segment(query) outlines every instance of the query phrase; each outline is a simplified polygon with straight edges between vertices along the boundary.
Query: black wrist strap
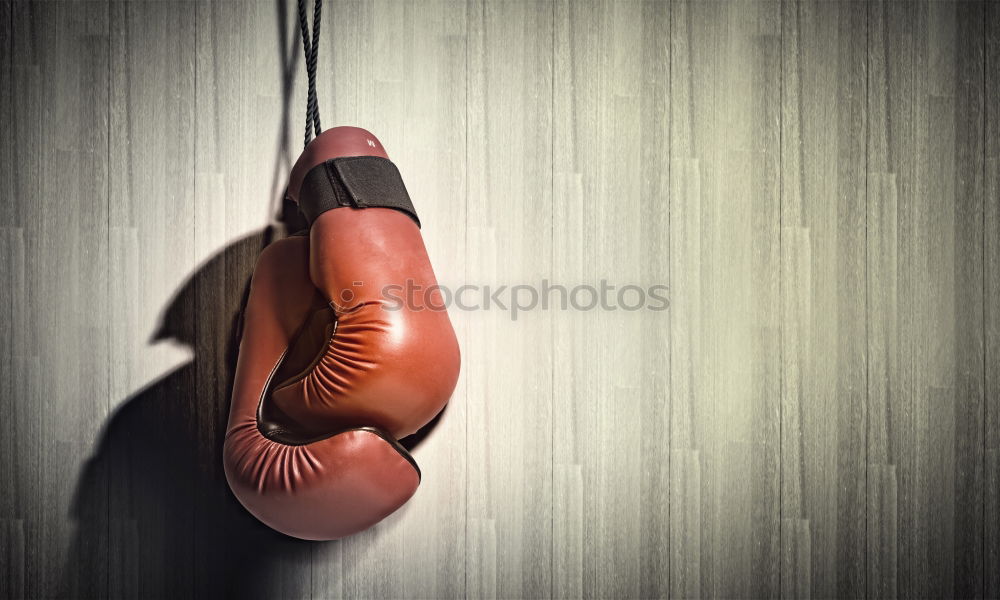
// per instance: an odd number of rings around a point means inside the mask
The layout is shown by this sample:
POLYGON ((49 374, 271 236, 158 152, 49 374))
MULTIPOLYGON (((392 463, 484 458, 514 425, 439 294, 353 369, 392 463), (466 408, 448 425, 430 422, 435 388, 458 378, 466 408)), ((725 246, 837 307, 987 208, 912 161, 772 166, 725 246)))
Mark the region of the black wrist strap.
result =
POLYGON ((400 210, 408 215, 420 226, 419 220, 398 170, 392 162, 385 158, 370 156, 356 156, 331 159, 312 168, 303 179, 299 194, 299 206, 311 226, 319 215, 329 210, 342 207, 362 208, 377 207, 400 210))

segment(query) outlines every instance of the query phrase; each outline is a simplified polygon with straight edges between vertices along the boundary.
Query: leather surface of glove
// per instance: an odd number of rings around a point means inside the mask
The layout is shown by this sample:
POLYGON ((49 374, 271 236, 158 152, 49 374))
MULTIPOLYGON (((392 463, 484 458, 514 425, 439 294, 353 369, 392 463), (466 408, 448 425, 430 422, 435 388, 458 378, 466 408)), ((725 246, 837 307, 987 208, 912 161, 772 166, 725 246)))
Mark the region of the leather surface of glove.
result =
MULTIPOLYGON (((254 271, 246 308, 224 454, 226 477, 239 501, 265 524, 286 534, 305 539, 335 539, 366 529, 393 512, 414 494, 421 478, 415 461, 397 440, 420 429, 444 408, 456 385, 460 362, 458 343, 440 295, 435 291, 436 281, 417 223, 405 212, 391 208, 343 206, 322 212, 311 225, 308 235, 294 236, 273 243, 262 252, 254 271), (407 298, 403 290, 418 290, 407 298)), ((387 157, 379 141, 364 129, 342 127, 324 131, 305 150, 290 174, 288 196, 297 201, 304 174, 328 160, 351 156, 387 157)))

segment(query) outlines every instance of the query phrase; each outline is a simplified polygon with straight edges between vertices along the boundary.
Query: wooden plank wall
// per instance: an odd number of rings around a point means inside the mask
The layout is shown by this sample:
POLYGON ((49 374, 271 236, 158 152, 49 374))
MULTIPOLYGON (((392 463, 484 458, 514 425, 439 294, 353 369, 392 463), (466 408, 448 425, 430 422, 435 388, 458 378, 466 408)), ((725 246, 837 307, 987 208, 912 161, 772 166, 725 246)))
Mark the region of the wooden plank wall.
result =
POLYGON ((448 285, 539 285, 551 309, 452 311, 465 361, 457 392, 439 424, 415 451, 425 476, 416 498, 376 528, 338 543, 304 543, 274 534, 245 514, 226 489, 219 454, 232 372, 236 318, 255 257, 268 242, 301 224, 279 201, 288 169, 302 143, 304 81, 294 1, 0 2, 0 340, 0 597, 428 598, 447 597, 1000 597, 1000 1, 692 0, 326 0, 318 90, 324 126, 355 124, 376 132, 399 164, 425 224, 424 235, 441 281, 448 285), (669 310, 563 310, 558 286, 599 285, 669 286, 669 310))
POLYGON ((866 595, 866 426, 866 196, 867 75, 866 62, 867 34, 866 4, 805 2, 783 4, 782 64, 781 227, 782 269, 782 504, 782 596, 857 597, 866 595))

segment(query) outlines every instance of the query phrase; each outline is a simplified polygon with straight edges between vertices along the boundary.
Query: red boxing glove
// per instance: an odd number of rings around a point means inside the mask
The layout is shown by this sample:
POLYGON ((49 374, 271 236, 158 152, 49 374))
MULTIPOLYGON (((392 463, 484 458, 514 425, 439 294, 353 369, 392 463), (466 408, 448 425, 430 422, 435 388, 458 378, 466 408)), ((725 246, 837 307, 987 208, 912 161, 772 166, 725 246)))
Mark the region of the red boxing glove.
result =
POLYGON ((292 236, 267 247, 256 264, 246 311, 224 453, 226 476, 235 495, 252 514, 274 529, 302 539, 335 539, 367 529, 397 509, 413 495, 421 477, 415 461, 396 440, 416 431, 442 410, 454 389, 461 364, 458 345, 421 237, 417 218, 398 173, 376 138, 361 128, 341 127, 325 131, 309 144, 291 172, 288 193, 310 221, 309 236, 292 236))

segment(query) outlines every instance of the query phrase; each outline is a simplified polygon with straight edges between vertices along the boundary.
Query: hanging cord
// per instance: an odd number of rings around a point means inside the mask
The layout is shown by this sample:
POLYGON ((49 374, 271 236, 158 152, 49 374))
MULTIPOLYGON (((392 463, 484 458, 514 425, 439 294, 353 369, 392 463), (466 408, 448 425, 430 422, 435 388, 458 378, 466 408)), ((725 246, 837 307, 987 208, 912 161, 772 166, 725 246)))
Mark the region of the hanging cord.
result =
POLYGON ((310 37, 306 8, 306 0, 298 0, 298 7, 300 26, 308 80, 308 87, 304 146, 308 145, 314 133, 317 137, 321 133, 320 117, 316 89, 316 74, 320 33, 322 0, 314 0, 313 32, 310 37))

